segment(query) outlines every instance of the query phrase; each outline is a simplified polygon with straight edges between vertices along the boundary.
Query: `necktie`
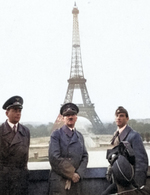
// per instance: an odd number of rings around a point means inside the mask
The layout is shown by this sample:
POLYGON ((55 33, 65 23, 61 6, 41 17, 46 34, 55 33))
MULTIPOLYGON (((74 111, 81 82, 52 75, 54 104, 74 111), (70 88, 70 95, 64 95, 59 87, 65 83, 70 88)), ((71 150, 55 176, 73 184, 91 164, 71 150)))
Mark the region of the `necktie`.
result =
POLYGON ((12 130, 15 132, 16 132, 16 125, 14 125, 12 130))
POLYGON ((116 131, 116 132, 111 140, 111 145, 118 145, 119 144, 119 140, 118 135, 119 135, 119 131, 116 131))
POLYGON ((72 129, 72 137, 74 133, 74 129, 72 129))

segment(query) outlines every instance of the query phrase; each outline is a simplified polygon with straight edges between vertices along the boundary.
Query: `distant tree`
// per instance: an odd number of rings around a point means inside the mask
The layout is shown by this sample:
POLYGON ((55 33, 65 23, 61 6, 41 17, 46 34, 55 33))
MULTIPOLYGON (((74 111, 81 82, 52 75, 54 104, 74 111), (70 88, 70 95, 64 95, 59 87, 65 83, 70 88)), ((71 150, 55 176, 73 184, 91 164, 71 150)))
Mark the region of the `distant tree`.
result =
POLYGON ((28 127, 29 131, 30 129, 30 134, 31 138, 34 137, 36 137, 36 131, 35 127, 30 124, 26 124, 25 126, 28 127))
POLYGON ((145 136, 144 133, 139 134, 141 135, 143 142, 145 140, 145 136))
POLYGON ((138 122, 136 125, 136 129, 135 130, 140 133, 142 133, 144 128, 144 124, 142 122, 138 122))
POLYGON ((47 125, 47 129, 49 133, 50 136, 52 132, 53 123, 49 122, 48 127, 47 125))
POLYGON ((137 121, 134 119, 130 119, 128 122, 129 127, 130 126, 134 129, 136 129, 137 125, 137 121))
POLYGON ((149 132, 150 134, 150 124, 146 123, 145 125, 144 123, 143 131, 144 133, 149 132))
POLYGON ((32 138, 39 137, 45 137, 50 136, 50 130, 53 124, 54 123, 49 123, 48 125, 42 124, 38 126, 33 126, 30 124, 25 125, 29 128, 30 132, 31 138, 34 137, 32 138))
POLYGON ((150 133, 148 132, 145 133, 145 138, 148 143, 150 140, 150 133))
POLYGON ((43 125, 43 124, 39 126, 37 126, 36 133, 37 133, 37 137, 44 137, 49 136, 49 134, 47 130, 47 125, 43 125))
POLYGON ((130 126, 135 130, 141 134, 142 133, 150 132, 150 124, 146 123, 145 125, 143 122, 137 122, 136 120, 132 119, 131 120, 130 119, 128 123, 129 125, 130 126))
POLYGON ((107 127, 108 132, 107 130, 108 134, 112 134, 116 131, 117 127, 114 121, 112 124, 110 122, 107 127))

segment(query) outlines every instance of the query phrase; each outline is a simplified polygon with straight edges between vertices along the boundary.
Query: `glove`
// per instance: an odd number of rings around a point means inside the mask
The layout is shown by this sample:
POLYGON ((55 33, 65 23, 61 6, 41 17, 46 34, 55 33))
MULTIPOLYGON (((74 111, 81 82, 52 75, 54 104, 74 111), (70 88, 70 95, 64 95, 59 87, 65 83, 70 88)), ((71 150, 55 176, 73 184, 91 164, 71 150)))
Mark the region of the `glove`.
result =
POLYGON ((65 189, 66 191, 67 189, 70 190, 71 186, 71 180, 66 180, 65 189))
POLYGON ((107 181, 112 182, 112 170, 111 165, 109 165, 106 172, 106 177, 107 181))

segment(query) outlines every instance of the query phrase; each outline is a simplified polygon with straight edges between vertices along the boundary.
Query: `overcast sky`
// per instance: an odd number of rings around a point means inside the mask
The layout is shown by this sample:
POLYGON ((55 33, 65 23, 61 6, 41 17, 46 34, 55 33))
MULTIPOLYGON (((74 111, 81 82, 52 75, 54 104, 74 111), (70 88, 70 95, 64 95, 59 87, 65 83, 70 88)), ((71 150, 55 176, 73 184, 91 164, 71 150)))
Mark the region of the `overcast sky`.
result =
MULTIPOLYGON (((0 103, 1 107, 8 98, 15 95, 19 95, 23 97, 24 101, 24 105, 21 122, 29 121, 46 123, 55 121, 60 110, 60 106, 64 101, 68 85, 67 78, 69 80, 71 63, 73 18, 72 11, 74 4, 74 0, 1 0, 0 4, 0 103)), ((102 122, 113 121, 115 109, 122 104, 129 112, 130 118, 150 118, 150 40, 150 0, 76 0, 77 6, 79 10, 78 18, 79 22, 81 49, 84 76, 87 80, 86 84, 91 101, 95 106, 95 110, 102 122)), ((0 123, 6 120, 5 111, 1 109, 0 114, 0 123)), ((75 92, 74 103, 81 103, 81 98, 77 96, 78 92, 75 92)))

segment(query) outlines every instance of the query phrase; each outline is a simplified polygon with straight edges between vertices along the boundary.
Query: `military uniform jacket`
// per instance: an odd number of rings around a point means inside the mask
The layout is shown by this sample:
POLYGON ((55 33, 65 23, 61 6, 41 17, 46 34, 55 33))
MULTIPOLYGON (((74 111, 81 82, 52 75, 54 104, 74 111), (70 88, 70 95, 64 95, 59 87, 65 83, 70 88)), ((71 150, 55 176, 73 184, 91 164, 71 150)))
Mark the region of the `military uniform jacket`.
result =
POLYGON ((143 142, 141 138, 141 137, 138 132, 134 131, 132 128, 127 125, 125 129, 122 132, 119 137, 120 141, 128 141, 131 145, 134 151, 135 157, 135 180, 139 186, 145 185, 147 176, 148 164, 148 159, 146 151, 144 147, 143 142))
POLYGON ((87 166, 88 160, 88 154, 85 146, 83 137, 81 133, 77 131, 76 130, 70 140, 67 134, 66 131, 68 127, 65 124, 63 127, 58 130, 54 131, 51 136, 51 138, 49 150, 49 160, 52 168, 52 172, 51 177, 53 178, 57 178, 62 177, 67 179, 71 179, 73 175, 74 171, 80 175, 80 178, 83 178, 84 172, 87 166))
POLYGON ((0 168, 1 172, 4 168, 10 167, 12 168, 27 169, 27 165, 29 149, 30 139, 30 133, 27 127, 24 126, 19 123, 18 124, 18 130, 15 135, 11 128, 6 121, 6 122, 1 125, 0 128, 0 168))
MULTIPOLYGON (((134 150, 135 160, 135 169, 134 180, 137 186, 138 185, 140 187, 146 184, 147 175, 148 165, 148 159, 146 151, 144 147, 143 142, 141 138, 141 137, 138 132, 134 131, 132 128, 127 125, 124 130, 123 130, 119 136, 119 141, 128 141, 133 149, 134 150)), ((111 194, 118 189, 115 183, 111 184, 102 194, 111 194)))

